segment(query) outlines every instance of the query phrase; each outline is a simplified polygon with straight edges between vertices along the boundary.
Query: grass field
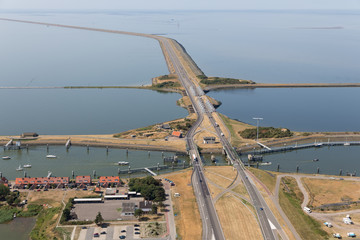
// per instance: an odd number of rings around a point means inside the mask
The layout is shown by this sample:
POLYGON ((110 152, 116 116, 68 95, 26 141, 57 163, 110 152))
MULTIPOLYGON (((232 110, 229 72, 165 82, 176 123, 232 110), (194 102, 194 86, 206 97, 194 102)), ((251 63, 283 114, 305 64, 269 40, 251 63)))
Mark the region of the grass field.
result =
POLYGON ((251 167, 247 169, 252 172, 262 183, 264 183, 267 188, 273 193, 274 193, 276 182, 276 174, 278 173, 271 172, 271 174, 270 174, 263 170, 261 170, 254 168, 251 167))
POLYGON ((347 201, 358 201, 360 194, 360 182, 352 181, 345 181, 322 179, 303 178, 303 182, 307 187, 310 192, 311 199, 310 200, 310 206, 317 207, 323 204, 337 203, 347 201))
POLYGON ((176 184, 172 189, 172 197, 175 192, 180 193, 180 197, 173 197, 173 202, 174 214, 176 214, 175 219, 176 228, 179 239, 184 240, 201 239, 202 231, 202 224, 198 207, 191 183, 191 177, 192 171, 191 169, 177 174, 172 174, 169 178, 176 184))
POLYGON ((290 177, 284 177, 283 179, 285 184, 287 185, 286 189, 282 182, 281 184, 281 188, 279 192, 279 201, 282 208, 285 213, 291 222, 302 239, 306 240, 327 239, 329 237, 327 232, 322 229, 322 225, 318 222, 305 213, 301 208, 301 203, 303 200, 303 195, 298 187, 295 179, 290 177), (289 189, 289 192, 286 190, 289 189))
POLYGON ((215 205, 224 233, 226 239, 230 240, 247 239, 253 239, 255 240, 262 239, 262 235, 258 224, 255 217, 252 212, 240 200, 229 193, 227 193, 217 201, 215 205))
POLYGON ((233 167, 229 166, 208 166, 207 168, 206 166, 205 177, 207 178, 211 181, 224 188, 226 188, 232 183, 236 176, 236 171, 233 170, 233 167))
POLYGON ((248 198, 249 200, 250 198, 250 197, 243 183, 242 182, 240 183, 234 188, 231 190, 243 196, 248 198))
POLYGON ((245 144, 246 143, 253 143, 254 141, 248 139, 244 139, 237 133, 240 131, 242 131, 248 128, 252 128, 254 126, 231 119, 224 115, 220 114, 219 115, 229 130, 231 134, 231 142, 233 146, 240 146, 245 144))

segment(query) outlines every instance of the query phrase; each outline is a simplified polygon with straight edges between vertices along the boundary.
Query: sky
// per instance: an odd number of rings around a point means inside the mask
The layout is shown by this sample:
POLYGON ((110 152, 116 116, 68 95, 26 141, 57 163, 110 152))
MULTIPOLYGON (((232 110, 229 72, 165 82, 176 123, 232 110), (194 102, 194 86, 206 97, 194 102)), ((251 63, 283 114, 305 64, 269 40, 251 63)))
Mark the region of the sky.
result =
POLYGON ((62 10, 106 10, 110 9, 115 10, 245 10, 249 9, 253 10, 282 9, 330 9, 334 10, 341 9, 349 9, 351 10, 360 9, 360 0, 0 0, 0 10, 47 10, 51 9, 62 10))

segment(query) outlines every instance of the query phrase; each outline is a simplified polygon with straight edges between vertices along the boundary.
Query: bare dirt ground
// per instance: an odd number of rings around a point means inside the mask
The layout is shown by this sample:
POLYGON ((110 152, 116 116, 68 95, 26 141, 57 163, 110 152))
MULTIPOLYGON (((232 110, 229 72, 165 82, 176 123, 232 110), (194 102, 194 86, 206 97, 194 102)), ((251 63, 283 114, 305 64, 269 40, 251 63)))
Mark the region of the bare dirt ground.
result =
POLYGON ((192 169, 191 169, 174 174, 163 175, 173 181, 176 185, 171 189, 173 199, 172 199, 174 206, 175 221, 177 232, 181 239, 186 240, 201 239, 202 231, 202 224, 198 207, 191 183, 191 179, 192 169), (174 192, 180 193, 180 197, 174 197, 174 192))
POLYGON ((252 211, 251 211, 243 204, 241 200, 229 193, 227 193, 217 201, 215 205, 218 214, 224 233, 226 239, 232 239, 236 240, 241 239, 253 239, 255 240, 262 239, 260 228, 252 211))
POLYGON ((356 181, 343 181, 327 179, 323 179, 303 178, 302 180, 306 185, 311 194, 310 205, 315 207, 319 206, 323 204, 338 203, 346 201, 358 201, 360 197, 360 182, 356 181))

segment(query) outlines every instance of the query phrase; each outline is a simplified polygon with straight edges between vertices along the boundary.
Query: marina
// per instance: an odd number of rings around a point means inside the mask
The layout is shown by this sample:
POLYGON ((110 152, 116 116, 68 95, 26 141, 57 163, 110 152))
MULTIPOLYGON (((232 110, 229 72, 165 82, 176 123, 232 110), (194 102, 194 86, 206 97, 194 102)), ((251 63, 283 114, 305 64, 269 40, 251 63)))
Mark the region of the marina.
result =
POLYGON ((35 177, 58 176, 71 176, 73 171, 75 175, 82 175, 111 176, 120 174, 123 177, 129 177, 144 176, 150 174, 145 168, 152 170, 157 174, 179 170, 189 166, 188 156, 182 154, 176 155, 176 152, 170 152, 150 151, 145 151, 110 148, 73 146, 69 149, 64 146, 42 145, 44 146, 30 146, 26 149, 14 150, 0 150, 0 155, 7 155, 12 158, 9 160, 4 160, 0 162, 0 171, 3 176, 11 180, 17 177, 35 177), (175 154, 180 163, 164 162, 163 158, 174 158, 175 154), (57 157, 44 158, 48 155, 57 157), (47 154, 48 151, 53 154, 47 154))

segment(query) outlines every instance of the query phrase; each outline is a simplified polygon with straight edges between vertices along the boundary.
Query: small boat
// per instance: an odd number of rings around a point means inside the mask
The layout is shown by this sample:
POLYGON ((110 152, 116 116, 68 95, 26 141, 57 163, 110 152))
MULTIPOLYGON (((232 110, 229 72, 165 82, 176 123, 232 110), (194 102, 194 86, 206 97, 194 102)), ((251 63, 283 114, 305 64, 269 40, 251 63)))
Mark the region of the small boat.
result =
POLYGON ((314 161, 312 162, 318 162, 320 160, 316 158, 312 160, 314 161))
POLYGON ((18 171, 23 171, 23 169, 20 164, 19 167, 15 170, 18 171))
POLYGON ((344 145, 345 146, 350 146, 350 143, 349 142, 345 142, 344 145))
POLYGON ((211 160, 212 162, 216 162, 216 157, 213 155, 211 155, 211 160))
POLYGON ((56 155, 46 155, 46 158, 57 158, 56 155))
POLYGON ((23 164, 23 168, 31 168, 33 166, 29 164, 25 164, 24 166, 23 164))
POLYGON ((124 161, 120 161, 119 160, 118 165, 128 165, 130 163, 125 161, 124 161))
POLYGON ((12 158, 9 156, 5 156, 1 158, 4 160, 8 160, 12 158))
POLYGON ((263 162, 258 165, 260 165, 264 166, 269 165, 273 164, 271 163, 273 162, 263 162))

